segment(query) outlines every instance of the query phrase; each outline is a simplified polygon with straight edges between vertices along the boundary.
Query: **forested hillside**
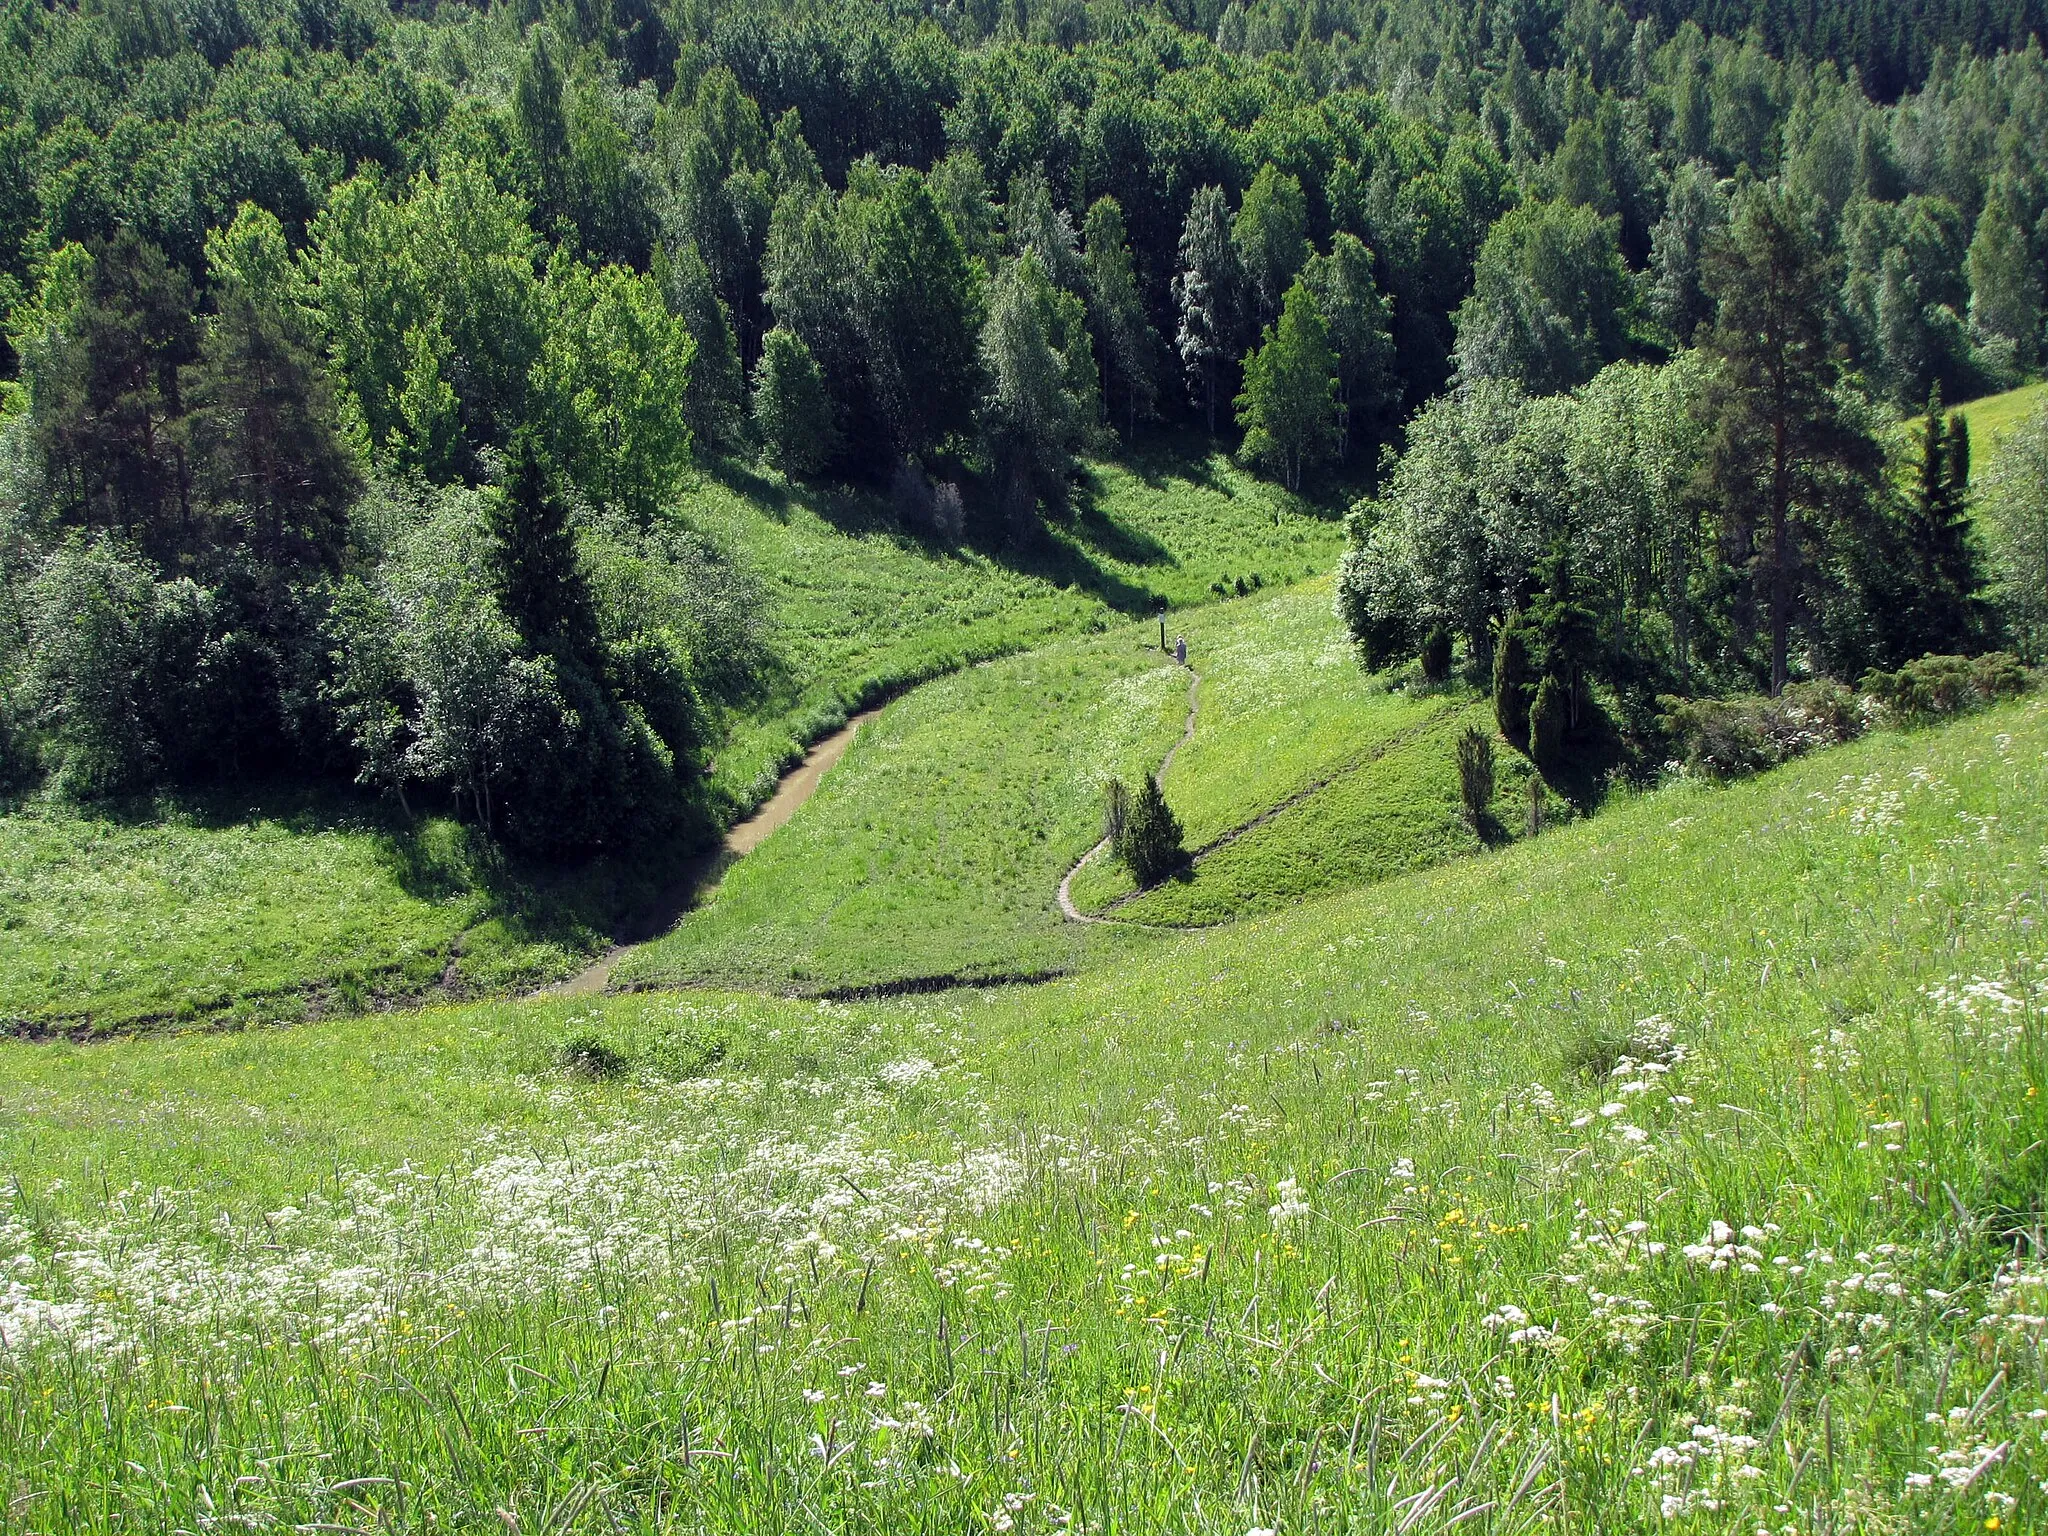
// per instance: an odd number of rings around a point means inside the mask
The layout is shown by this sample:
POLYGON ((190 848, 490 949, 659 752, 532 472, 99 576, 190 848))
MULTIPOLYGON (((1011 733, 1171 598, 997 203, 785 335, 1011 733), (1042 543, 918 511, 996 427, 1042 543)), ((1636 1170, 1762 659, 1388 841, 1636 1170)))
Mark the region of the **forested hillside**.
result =
MULTIPOLYGON (((1357 483, 1406 441, 1386 498, 1360 509, 1345 608, 1370 653, 1421 652, 1439 631, 1484 673, 1499 629, 1550 595, 1537 661, 1575 733, 1615 690, 1636 738, 1658 693, 1739 689, 2029 638, 2042 603, 2025 541, 2003 554, 2004 607, 1987 607, 1961 439, 1931 446, 1917 513, 1885 467, 1885 415, 2020 382, 2040 359, 2048 92, 2038 6, 1848 6, 1823 17, 1779 5, 1125 5, 1110 3, 385 6, 372 0, 124 0, 81 8, 19 0, 0 26, 0 280, 9 378, 0 444, 0 773, 75 799, 281 774, 449 805, 512 847, 559 856, 700 828, 723 813, 704 768, 763 698, 794 698, 769 576, 685 500, 708 474, 757 501, 794 482, 855 487, 908 541, 1044 572, 1085 456, 1119 456, 1157 425, 1216 435, 1292 493, 1357 483), (1755 323, 1802 357, 1794 452, 1759 480, 1757 449, 1776 429, 1741 392, 1774 362, 1741 349, 1755 323), (1421 493, 1466 498, 1444 549, 1428 544, 1421 493), (1761 319, 1741 306, 1765 269, 1795 297, 1761 319), (1601 502, 1545 503, 1602 466, 1601 502)), ((1130 612, 1156 593, 1109 591, 1130 612)))

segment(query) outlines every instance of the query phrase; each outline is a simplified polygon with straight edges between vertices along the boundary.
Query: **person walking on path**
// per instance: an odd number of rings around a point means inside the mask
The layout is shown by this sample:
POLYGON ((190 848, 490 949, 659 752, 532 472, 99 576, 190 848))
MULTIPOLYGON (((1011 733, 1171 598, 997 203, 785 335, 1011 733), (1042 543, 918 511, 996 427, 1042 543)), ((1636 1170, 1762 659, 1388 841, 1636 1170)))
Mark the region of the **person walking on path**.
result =
POLYGON ((1187 665, 1187 644, 1184 636, 1177 636, 1175 640, 1174 652, 1176 663, 1184 667, 1187 665))

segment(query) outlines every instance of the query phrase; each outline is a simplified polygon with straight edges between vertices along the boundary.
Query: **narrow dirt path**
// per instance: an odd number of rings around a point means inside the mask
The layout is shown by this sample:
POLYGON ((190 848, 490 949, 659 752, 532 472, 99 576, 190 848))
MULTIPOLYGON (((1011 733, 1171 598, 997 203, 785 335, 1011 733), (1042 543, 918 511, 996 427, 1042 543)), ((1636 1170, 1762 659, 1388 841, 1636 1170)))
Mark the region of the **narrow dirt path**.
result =
POLYGON ((842 728, 811 746, 802 762, 780 780, 774 793, 750 816, 730 829, 718 847, 688 861, 652 912, 635 925, 641 937, 617 944, 578 974, 540 991, 539 996, 592 996, 604 992, 619 962, 642 944, 667 932, 681 916, 711 893, 732 863, 756 849, 815 793, 824 775, 843 757, 861 725, 879 712, 879 707, 853 715, 842 728))
MULTIPOLYGON (((1105 836, 1085 854, 1064 874, 1058 888, 1058 902, 1065 920, 1083 923, 1102 923, 1110 919, 1081 912, 1071 898, 1071 880, 1087 865, 1107 850, 1110 840, 1105 836)), ((1154 776, 1154 781, 1163 790, 1165 776, 1180 749, 1192 739, 1197 721, 1200 675, 1190 668, 1187 715, 1183 733, 1168 750, 1154 776)))

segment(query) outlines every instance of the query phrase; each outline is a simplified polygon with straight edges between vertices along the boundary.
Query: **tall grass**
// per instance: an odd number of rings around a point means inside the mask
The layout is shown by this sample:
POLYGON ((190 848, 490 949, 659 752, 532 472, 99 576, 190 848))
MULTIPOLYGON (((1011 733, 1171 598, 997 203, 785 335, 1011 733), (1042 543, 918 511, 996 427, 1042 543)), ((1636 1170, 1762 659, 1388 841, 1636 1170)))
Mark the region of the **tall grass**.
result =
POLYGON ((13 1050, 0 1085, 10 1278, 0 1299, 0 1517, 12 1530, 1029 1531, 1966 1531, 2038 1529, 2044 1513, 2042 1030, 2048 711, 2024 703, 1924 734, 1883 734, 1723 791, 1680 786, 1504 851, 1146 952, 1058 985, 845 1005, 691 996, 473 1008, 280 1033, 13 1050), (626 1074, 597 1081, 559 1068, 571 1040, 622 1056, 626 1074))

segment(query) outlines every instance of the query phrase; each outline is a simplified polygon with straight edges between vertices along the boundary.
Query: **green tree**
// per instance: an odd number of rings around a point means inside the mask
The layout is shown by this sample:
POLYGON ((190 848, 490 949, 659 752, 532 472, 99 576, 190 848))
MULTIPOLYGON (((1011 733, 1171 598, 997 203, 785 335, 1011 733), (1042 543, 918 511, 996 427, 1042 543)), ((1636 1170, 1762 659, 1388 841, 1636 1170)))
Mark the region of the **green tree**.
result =
POLYGON ((1237 402, 1238 419, 1245 428, 1244 453, 1277 467, 1288 490, 1299 490, 1305 471, 1330 455, 1339 444, 1336 363, 1322 315, 1306 283, 1297 279, 1286 295, 1277 327, 1267 327, 1260 346, 1245 359, 1245 387, 1237 402))
POLYGON ((188 467, 177 425, 183 410, 179 371, 197 355, 193 286, 155 247, 127 232, 112 242, 93 251, 82 295, 58 329, 55 344, 36 358, 30 384, 36 438, 50 470, 52 495, 61 517, 89 528, 107 529, 132 539, 161 560, 193 547, 188 467))
POLYGON ((490 537, 490 567, 498 606, 528 647, 593 664, 599 652, 596 613, 579 559, 568 507, 542 445, 533 431, 516 432, 508 451, 505 485, 484 502, 484 526, 490 537))
POLYGON ((181 425, 198 498, 218 515, 232 520, 240 535, 271 567, 338 567, 347 507, 359 485, 356 468, 340 437, 333 397, 322 369, 293 315, 235 282, 222 291, 217 313, 208 321, 197 361, 183 369, 180 385, 189 414, 181 425))
POLYGON ((728 447, 734 445, 743 409, 743 375, 729 309, 715 291, 708 268, 693 244, 669 258, 658 258, 655 273, 672 313, 681 321, 696 348, 682 411, 694 439, 708 445, 728 447))
POLYGON ((1329 339, 1335 355, 1338 386, 1339 457, 1348 459, 1354 440, 1364 438, 1398 400, 1398 382, 1394 374, 1395 350, 1390 332, 1392 308, 1379 292, 1373 276, 1373 255, 1357 237, 1341 231, 1333 237, 1328 255, 1312 255, 1301 274, 1328 327, 1329 339))
POLYGON ((1882 464, 1882 450, 1858 421, 1845 415, 1837 396, 1838 366, 1828 337, 1831 296, 1827 265, 1808 228, 1782 192, 1757 187, 1740 198, 1727 234, 1709 252, 1709 289, 1718 304, 1717 322, 1702 341, 1711 371, 1698 407, 1710 433, 1703 470, 1708 496, 1717 507, 1738 569, 1750 577, 1750 595, 1735 607, 1737 633, 1755 633, 1754 606, 1761 600, 1770 690, 1775 697, 1789 681, 1792 637, 1806 588, 1825 567, 1816 559, 1832 525, 1844 525, 1854 504, 1873 496, 1882 464))
POLYGON ((1086 249, 1084 262, 1089 316, 1105 374, 1104 397, 1123 415, 1126 439, 1134 435, 1138 420, 1153 416, 1157 394, 1158 337, 1152 327, 1139 289, 1121 208, 1114 198, 1102 197, 1090 207, 1084 226, 1086 249))
POLYGON ((982 407, 982 430, 992 457, 1010 494, 1019 498, 1044 494, 1061 500, 1074 453, 1095 417, 1097 392, 1096 368, 1080 299, 1054 285, 1031 252, 1007 266, 998 282, 982 342, 982 371, 989 385, 982 407))
POLYGON ((1898 580, 1880 626, 1892 635, 1892 661, 1898 665, 1924 654, 1965 654, 1981 647, 1984 629, 1981 594, 1985 581, 1972 537, 1969 439, 1966 419, 1959 413, 1944 418, 1938 385, 1931 393, 1922 431, 1919 476, 1907 509, 1898 580))
POLYGON ((1148 775, 1143 779, 1125 814, 1121 833, 1112 849, 1118 859, 1123 862, 1141 888, 1150 888, 1184 865, 1183 828, 1165 800, 1156 778, 1148 775))
POLYGON ((1629 287, 1616 242, 1616 224, 1583 206, 1535 201, 1504 214, 1488 234, 1475 265, 1473 291, 1456 315, 1458 366, 1463 379, 1508 378, 1521 382, 1532 394, 1552 393, 1579 385, 1624 351, 1629 287))
POLYGON ((1496 718, 1502 735, 1514 745, 1526 747, 1529 737, 1529 717, 1533 692, 1539 675, 1532 662, 1527 631, 1517 615, 1511 613, 1502 625, 1495 649, 1493 687, 1496 718))
POLYGON ((1004 214, 1008 247, 1013 257, 1034 256, 1042 273, 1057 286, 1075 294, 1083 289, 1083 272, 1078 237, 1069 213, 1055 204, 1044 173, 1033 169, 1013 178, 1004 214))
POLYGON ((856 167, 840 205, 841 241, 854 266, 854 309, 869 390, 883 432, 871 451, 900 458, 922 456, 952 434, 972 428, 980 381, 976 339, 980 330, 981 297, 961 243, 941 215, 921 174, 901 166, 885 171, 865 163, 856 167))
POLYGON ((1269 323, 1279 315, 1284 297, 1310 254, 1306 201, 1299 180, 1268 163, 1261 167, 1247 191, 1232 226, 1232 239, 1247 281, 1259 323, 1269 323))
POLYGON ((830 402, 818 365, 799 334, 778 326, 764 335, 762 355, 756 366, 752 411, 754 420, 770 459, 788 475, 812 475, 832 459, 838 449, 830 402))
POLYGON ((2016 191, 2005 178, 1999 178, 1981 214, 1967 254, 1970 328, 1982 341, 2002 343, 2009 352, 2011 371, 2029 368, 2035 359, 2042 322, 2042 288, 2040 264, 2034 259, 2025 227, 2015 215, 2016 191))
POLYGON ((1701 325, 1713 319, 1713 303, 1705 285, 1705 257, 1710 243, 1726 225, 1729 203, 1710 167, 1699 161, 1689 161, 1673 174, 1663 216, 1651 233, 1651 312, 1682 345, 1689 345, 1701 325))
POLYGON ((648 522, 665 506, 690 462, 690 429, 678 404, 688 400, 695 347, 682 321, 670 312, 652 279, 612 265, 594 273, 576 260, 558 255, 550 271, 547 294, 554 317, 536 373, 541 398, 547 402, 555 454, 578 487, 594 500, 648 522))

